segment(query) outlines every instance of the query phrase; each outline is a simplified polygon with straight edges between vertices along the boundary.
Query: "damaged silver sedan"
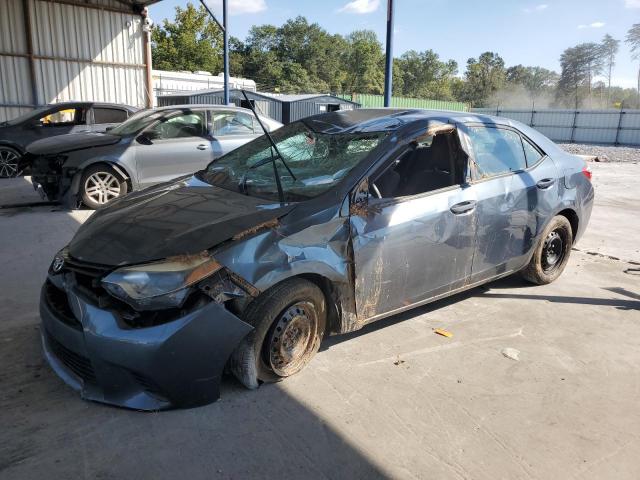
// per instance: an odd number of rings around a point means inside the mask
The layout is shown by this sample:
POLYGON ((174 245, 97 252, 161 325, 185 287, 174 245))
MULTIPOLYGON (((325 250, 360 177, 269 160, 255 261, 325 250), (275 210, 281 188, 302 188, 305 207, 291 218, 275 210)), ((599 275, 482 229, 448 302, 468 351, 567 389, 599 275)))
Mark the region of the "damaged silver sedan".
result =
POLYGON ((57 373, 87 399, 143 410, 199 405, 217 400, 222 373, 231 372, 249 389, 296 374, 312 359, 325 335, 355 331, 370 322, 517 272, 538 285, 555 281, 567 264, 572 246, 587 227, 594 195, 589 172, 583 160, 565 153, 540 133, 511 120, 465 113, 384 109, 335 112, 308 118, 257 139, 212 162, 205 170, 119 199, 93 215, 52 262, 41 296, 42 338, 46 358, 57 373))

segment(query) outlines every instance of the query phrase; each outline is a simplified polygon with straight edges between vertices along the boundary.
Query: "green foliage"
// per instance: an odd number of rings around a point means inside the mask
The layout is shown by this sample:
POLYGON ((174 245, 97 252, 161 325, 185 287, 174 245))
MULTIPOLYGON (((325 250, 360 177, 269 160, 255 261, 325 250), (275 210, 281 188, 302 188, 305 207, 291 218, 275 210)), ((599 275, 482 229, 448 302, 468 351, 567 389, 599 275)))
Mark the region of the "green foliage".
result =
POLYGON ((175 22, 165 20, 162 26, 155 26, 152 31, 152 59, 154 67, 161 70, 186 70, 190 71, 203 70, 211 72, 215 74, 222 69, 222 35, 216 24, 210 18, 205 8, 201 5, 197 10, 190 2, 185 9, 176 6, 175 22))
POLYGON ((404 53, 399 59, 394 60, 394 70, 398 70, 397 75, 394 71, 394 94, 420 98, 436 98, 442 100, 453 100, 452 83, 458 69, 457 63, 452 60, 445 62, 440 60, 439 55, 432 50, 427 50, 423 52, 417 52, 413 50, 404 53))
POLYGON ((346 80, 344 84, 345 91, 379 94, 383 92, 384 88, 384 57, 382 51, 382 47, 376 36, 375 32, 368 30, 362 30, 351 33, 347 38, 347 43, 346 54, 344 57, 344 65, 346 72, 346 80))
POLYGON ((558 85, 558 100, 563 101, 569 106, 576 108, 580 107, 586 97, 591 101, 591 90, 594 77, 602 72, 604 67, 604 52, 602 45, 591 42, 589 43, 583 43, 565 50, 560 58, 561 68, 562 70, 558 85))
MULTIPOLYGON (((393 96, 465 102, 473 106, 526 106, 535 105, 581 107, 584 103, 593 107, 596 100, 602 106, 628 105, 640 102, 628 90, 611 88, 610 81, 620 41, 606 34, 601 43, 583 43, 565 50, 560 59, 561 75, 541 67, 517 65, 506 68, 504 60, 496 52, 486 52, 468 61, 461 77, 456 61, 441 59, 434 50, 408 51, 393 60, 393 96), (607 83, 595 81, 602 75, 607 79, 607 83)), ((330 92, 340 94, 382 94, 384 87, 384 51, 375 31, 357 30, 346 36, 329 33, 318 24, 299 16, 279 26, 265 24, 252 27, 244 41, 230 37, 230 74, 254 79, 259 90, 286 93, 330 92)), ((177 7, 174 21, 166 20, 152 31, 153 62, 155 68, 164 70, 208 71, 215 75, 222 70, 222 33, 203 7, 188 3, 185 9, 177 7)), ((634 59, 640 59, 640 24, 634 24, 626 38, 634 59)))
POLYGON ((625 41, 630 47, 632 55, 632 59, 636 60, 640 60, 640 22, 632 26, 628 32, 625 41))
POLYGON ((462 92, 464 101, 471 103, 475 107, 483 107, 488 99, 504 86, 506 79, 505 61, 496 53, 492 52, 486 52, 481 54, 478 59, 470 58, 467 62, 467 68, 465 74, 466 85, 462 92))

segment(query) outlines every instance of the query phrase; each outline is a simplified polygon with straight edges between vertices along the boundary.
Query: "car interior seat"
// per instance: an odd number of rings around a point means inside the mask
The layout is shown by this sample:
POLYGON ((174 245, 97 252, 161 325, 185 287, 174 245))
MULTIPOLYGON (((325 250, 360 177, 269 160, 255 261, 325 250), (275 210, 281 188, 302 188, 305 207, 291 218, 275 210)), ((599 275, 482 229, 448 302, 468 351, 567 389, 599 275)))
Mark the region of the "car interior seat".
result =
POLYGON ((452 165, 452 154, 448 139, 449 135, 444 134, 434 136, 431 146, 427 148, 416 148, 412 156, 411 172, 408 172, 407 182, 403 189, 403 195, 412 195, 445 187, 454 184, 452 165))

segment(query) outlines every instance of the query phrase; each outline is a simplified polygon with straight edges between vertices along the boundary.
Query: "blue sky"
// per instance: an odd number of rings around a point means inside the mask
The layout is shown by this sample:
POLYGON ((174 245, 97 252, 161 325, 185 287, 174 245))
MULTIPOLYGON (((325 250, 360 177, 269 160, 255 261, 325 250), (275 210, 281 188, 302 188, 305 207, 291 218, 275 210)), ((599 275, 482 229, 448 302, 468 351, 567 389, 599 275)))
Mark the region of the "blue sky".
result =
MULTIPOLYGON (((559 57, 564 49, 582 42, 599 41, 607 33, 622 41, 633 23, 640 23, 640 0, 395 0, 395 18, 394 57, 410 49, 420 50, 433 49, 444 59, 452 58, 459 63, 461 75, 468 57, 476 57, 484 51, 495 51, 503 57, 508 66, 518 64, 542 66, 560 72, 559 57)), ((278 25, 297 15, 302 15, 312 22, 316 22, 331 33, 346 34, 357 29, 371 29, 377 32, 380 40, 384 44, 387 0, 229 0, 230 9, 229 28, 232 35, 244 39, 251 26, 268 23, 278 25)), ((613 77, 614 84, 626 87, 636 87, 638 62, 632 62, 628 47, 622 42, 613 77)), ((157 24, 165 18, 173 18, 175 6, 185 6, 188 0, 164 0, 151 7, 151 16, 157 24)), ((208 0, 209 5, 216 11, 221 12, 221 0, 208 0)))

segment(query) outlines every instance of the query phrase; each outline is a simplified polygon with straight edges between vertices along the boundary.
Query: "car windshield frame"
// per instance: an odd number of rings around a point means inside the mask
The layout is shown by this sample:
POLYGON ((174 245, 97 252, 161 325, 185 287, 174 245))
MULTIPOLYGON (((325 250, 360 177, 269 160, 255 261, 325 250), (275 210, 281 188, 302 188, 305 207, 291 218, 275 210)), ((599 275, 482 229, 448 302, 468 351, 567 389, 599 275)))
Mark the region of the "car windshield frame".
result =
POLYGON ((280 201, 274 174, 278 173, 283 189, 285 202, 305 201, 323 194, 339 185, 355 167, 371 155, 383 142, 389 131, 355 132, 344 132, 329 133, 312 129, 304 120, 299 120, 270 133, 284 158, 280 158, 265 134, 214 160, 203 170, 197 173, 197 177, 209 184, 254 197, 275 201, 280 201), (293 170, 296 180, 289 175, 285 163, 293 170))
POLYGON ((4 122, 2 124, 6 126, 15 126, 37 117, 51 110, 56 106, 48 105, 47 106, 43 106, 30 111, 26 112, 19 116, 4 122))
POLYGON ((134 114, 126 120, 108 131, 109 134, 122 136, 133 135, 143 131, 157 121, 160 120, 173 111, 144 110, 134 114))

